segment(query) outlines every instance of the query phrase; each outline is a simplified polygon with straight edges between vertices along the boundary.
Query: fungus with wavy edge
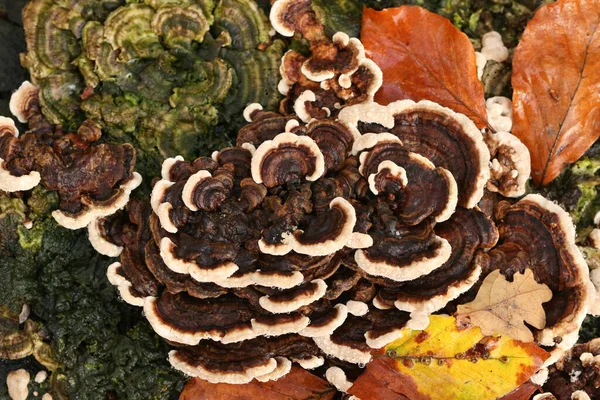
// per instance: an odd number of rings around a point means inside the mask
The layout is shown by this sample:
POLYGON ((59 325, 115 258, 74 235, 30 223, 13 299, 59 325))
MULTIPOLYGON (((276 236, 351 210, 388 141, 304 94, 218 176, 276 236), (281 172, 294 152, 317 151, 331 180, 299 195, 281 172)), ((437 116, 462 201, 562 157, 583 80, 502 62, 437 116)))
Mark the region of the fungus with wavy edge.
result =
POLYGON ((309 137, 296 135, 292 133, 281 133, 273 139, 263 142, 252 156, 251 167, 252 177, 256 183, 263 183, 268 189, 289 182, 303 179, 314 181, 323 175, 325 168, 324 156, 315 141, 309 137))
POLYGON ((491 157, 490 178, 486 186, 488 190, 501 193, 504 197, 519 197, 526 193, 526 186, 531 172, 530 153, 526 146, 515 136, 507 132, 497 132, 495 133, 484 133, 484 139, 490 151, 491 157))
POLYGON ((146 0, 126 3, 110 1, 99 7, 92 7, 84 1, 72 1, 66 9, 63 3, 52 0, 34 0, 23 10, 28 52, 22 56, 22 63, 29 70, 33 83, 41 88, 40 96, 45 112, 52 122, 72 129, 86 117, 100 124, 111 142, 134 144, 149 173, 158 167, 157 160, 180 153, 190 157, 227 143, 226 133, 238 125, 238 113, 249 103, 260 102, 268 109, 275 109, 281 98, 276 88, 279 77, 277 71, 285 46, 284 42, 270 37, 268 19, 253 0, 186 1, 182 2, 146 0), (112 90, 99 90, 108 86, 112 90))
POLYGON ((92 246, 99 253, 111 257, 117 257, 123 252, 123 247, 113 242, 109 236, 106 225, 107 221, 105 218, 97 218, 88 225, 88 238, 92 246))
POLYGON ((42 114, 37 96, 28 97, 26 114, 30 130, 19 137, 15 136, 16 131, 11 128, 3 130, 0 136, 0 157, 3 161, 1 172, 4 178, 2 182, 9 184, 6 190, 28 190, 40 182, 48 189, 57 191, 60 199, 59 209, 52 213, 55 220, 61 225, 69 229, 79 229, 87 226, 97 218, 113 214, 127 204, 131 193, 141 182, 141 176, 134 170, 136 158, 134 148, 129 144, 121 145, 106 143, 98 143, 92 139, 101 137, 94 123, 83 124, 77 134, 63 132, 61 127, 50 124, 42 114))
POLYGON ((450 257, 442 266, 428 274, 417 279, 392 286, 385 286, 380 289, 374 303, 379 308, 389 309, 395 307, 405 312, 430 314, 443 308, 451 301, 467 291, 478 282, 481 275, 482 267, 479 259, 476 255, 492 248, 498 242, 498 231, 493 221, 480 211, 473 209, 466 209, 459 207, 449 220, 437 225, 435 229, 436 234, 448 241, 452 250, 450 257))
POLYGON ((123 209, 129 201, 131 192, 141 184, 143 178, 137 172, 133 172, 131 178, 124 180, 113 195, 105 200, 96 200, 84 195, 80 201, 84 207, 83 211, 74 213, 66 212, 62 210, 56 210, 51 214, 58 224, 68 229, 79 229, 87 226, 98 218, 113 214, 117 211, 123 209))
POLYGON ((435 166, 426 158, 405 148, 402 142, 394 135, 388 133, 366 134, 354 142, 353 153, 358 154, 360 162, 359 172, 365 177, 374 182, 383 170, 394 168, 396 174, 400 174, 402 178, 394 179, 395 184, 385 184, 385 188, 392 192, 381 192, 375 188, 380 195, 387 195, 388 201, 394 205, 396 215, 403 224, 415 225, 430 217, 434 218, 438 222, 446 221, 452 214, 456 206, 458 197, 458 190, 456 182, 450 172, 444 168, 435 166), (396 168, 402 168, 404 173, 396 168))
POLYGON ((436 235, 433 230, 431 222, 424 222, 418 225, 407 227, 408 226, 394 228, 393 232, 380 231, 372 231, 368 234, 373 238, 374 245, 364 250, 357 250, 354 255, 354 260, 358 268, 369 275, 397 282, 411 281, 428 274, 439 268, 450 258, 452 250, 448 240, 436 235))
POLYGON ((252 381, 252 379, 270 374, 278 368, 279 364, 276 357, 284 357, 290 360, 307 360, 319 355, 320 351, 310 338, 303 338, 295 333, 271 338, 260 337, 255 339, 227 345, 217 343, 203 342, 196 346, 172 350, 169 354, 169 360, 173 366, 190 376, 198 377, 213 383, 220 383, 243 384, 252 381))
POLYGON ((323 256, 335 253, 346 246, 354 248, 363 248, 371 246, 374 242, 368 235, 353 231, 356 223, 356 214, 353 205, 342 197, 337 197, 331 201, 329 210, 315 213, 304 218, 299 225, 303 227, 290 232, 283 232, 281 243, 268 243, 263 237, 259 242, 259 248, 263 253, 275 255, 286 255, 289 251, 312 256, 323 256))
POLYGON ((317 279, 310 282, 307 282, 302 285, 270 295, 263 296, 259 299, 259 303, 262 308, 274 314, 288 313, 310 304, 322 298, 326 294, 327 284, 321 279, 317 279))
MULTIPOLYGON (((411 317, 408 313, 394 308, 387 310, 376 309, 371 311, 364 317, 372 321, 372 326, 364 335, 367 345, 371 348, 376 349, 380 349, 384 347, 388 344, 402 337, 404 328, 411 328, 411 317)), ((420 328, 412 328, 415 329, 422 329, 420 328)))
MULTIPOLYGON (((188 274, 198 282, 210 282, 215 283, 228 278, 236 272, 239 268, 234 262, 228 261, 216 262, 212 265, 201 265, 197 262, 193 260, 188 260, 180 257, 177 253, 178 246, 168 237, 163 237, 160 242, 160 256, 169 269, 177 273, 184 274, 188 274)), ((185 252, 185 248, 181 251, 185 252)))
POLYGON ((330 335, 316 337, 312 338, 319 348, 326 354, 330 356, 349 363, 366 365, 372 358, 371 349, 366 342, 365 334, 372 326, 371 322, 364 318, 349 315, 346 319, 343 324, 339 327, 330 335))
POLYGON ((600 338, 595 338, 589 342, 576 345, 564 354, 562 358, 553 365, 548 368, 548 376, 546 381, 543 385, 543 389, 548 393, 553 394, 548 399, 568 400, 573 399, 577 400, 590 399, 597 399, 600 395, 600 338))
POLYGON ((325 166, 325 171, 323 175, 325 175, 329 172, 337 171, 343 167, 346 157, 350 154, 354 141, 360 137, 360 133, 356 130, 353 130, 342 122, 338 120, 324 119, 319 120, 312 120, 305 127, 307 136, 313 139, 323 154, 325 166))
POLYGON ((24 81, 16 91, 11 96, 9 106, 11 113, 22 123, 27 123, 32 103, 38 102, 38 89, 33 84, 28 81, 24 81))
POLYGON ((249 304, 234 296, 229 295, 211 299, 199 299, 184 293, 173 294, 165 292, 158 297, 147 297, 144 301, 144 313, 155 331, 161 336, 169 341, 192 346, 197 345, 201 340, 208 339, 229 342, 228 337, 236 337, 237 341, 250 339, 259 336, 252 329, 251 320, 261 315, 249 304))
POLYGON ((189 49, 193 41, 200 42, 204 41, 204 36, 209 30, 210 26, 202 7, 191 4, 184 7, 173 6, 163 7, 157 10, 152 21, 152 27, 157 35, 163 38, 164 43, 171 48, 178 48, 189 49))
POLYGON ((334 114, 347 101, 355 102, 361 99, 371 99, 382 83, 382 71, 374 62, 366 58, 364 48, 360 40, 353 38, 342 32, 338 32, 330 39, 324 34, 324 27, 319 20, 309 0, 295 1, 280 1, 274 3, 269 16, 275 30, 284 36, 293 36, 296 32, 309 42, 310 55, 305 56, 293 50, 288 51, 283 57, 280 69, 281 80, 278 86, 280 92, 286 96, 279 107, 285 114, 295 112, 304 122, 308 122, 313 118, 326 118, 334 114))
MULTIPOLYGON (((26 174, 21 174, 15 175, 5 168, 5 161, 0 157, 0 190, 8 192, 24 191, 32 189, 39 184, 41 180, 41 174, 37 171, 32 171, 26 174)), ((12 118, 0 117, 0 147, 9 147, 14 145, 15 141, 11 140, 11 138, 18 138, 19 133, 12 118)))
POLYGON ((232 186, 227 185, 220 180, 212 176, 210 172, 205 170, 201 170, 193 175, 187 180, 182 193, 182 198, 185 205, 192 211, 196 211, 200 210, 207 211, 214 211, 226 199, 232 186))
POLYGON ((317 337, 330 335, 338 328, 342 325, 348 316, 349 312, 345 304, 336 304, 330 311, 316 318, 311 318, 310 324, 299 332, 300 335, 308 337, 317 337))
POLYGON ((589 310, 595 292, 589 277, 589 269, 575 242, 575 229, 568 213, 551 201, 537 194, 530 194, 512 206, 507 205, 499 207, 498 226, 500 238, 497 246, 488 252, 489 264, 481 276, 486 276, 489 271, 499 269, 509 280, 516 273, 521 273, 526 267, 533 271, 536 281, 546 284, 552 290, 553 298, 544 304, 546 315, 546 327, 533 333, 538 343, 549 348, 551 355, 545 362, 546 366, 553 363, 575 344, 582 322, 589 310))
POLYGON ((289 121, 297 121, 295 116, 286 116, 270 111, 264 111, 261 105, 255 103, 248 105, 244 111, 245 118, 249 123, 242 127, 238 133, 236 141, 236 146, 241 147, 244 143, 249 143, 257 147, 267 140, 272 140, 281 133, 289 130, 286 127, 289 121))
POLYGON ((436 166, 447 169, 453 176, 458 186, 458 205, 467 208, 473 208, 481 199, 490 175, 490 154, 482 135, 473 122, 465 116, 428 100, 423 100, 416 103, 410 100, 400 100, 384 106, 371 102, 365 102, 349 106, 340 111, 339 119, 363 133, 388 132, 399 138, 406 150, 422 155, 436 166))
POLYGON ((269 18, 274 29, 283 36, 292 37, 297 30, 308 40, 312 41, 324 39, 323 28, 316 15, 312 7, 310 0, 280 0, 273 3, 271 9, 269 18))
POLYGON ((108 267, 106 275, 109 282, 118 289, 122 299, 127 303, 134 306, 143 306, 144 302, 144 297, 137 294, 132 293, 132 291, 135 291, 132 284, 122 272, 121 269, 121 263, 115 262, 108 267))
POLYGON ((165 285, 167 291, 174 294, 182 292, 187 292, 190 296, 202 299, 219 297, 227 293, 226 289, 213 283, 201 283, 196 281, 188 274, 183 274, 177 273, 168 268, 162 259, 157 245, 153 241, 149 241, 146 245, 143 251, 145 265, 158 281, 165 285))

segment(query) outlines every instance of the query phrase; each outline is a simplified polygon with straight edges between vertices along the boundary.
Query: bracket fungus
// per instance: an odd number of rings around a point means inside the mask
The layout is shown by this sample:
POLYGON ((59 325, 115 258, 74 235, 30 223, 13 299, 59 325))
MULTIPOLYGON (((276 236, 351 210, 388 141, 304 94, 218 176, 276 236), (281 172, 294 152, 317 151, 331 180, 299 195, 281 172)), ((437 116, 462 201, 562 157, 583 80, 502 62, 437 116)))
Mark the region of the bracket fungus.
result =
MULTIPOLYGON (((102 134, 100 127, 91 121, 85 121, 74 134, 63 131, 61 126, 51 124, 41 112, 40 100, 37 89, 26 81, 11 97, 11 110, 19 120, 26 120, 30 129, 20 136, 12 119, 0 117, 0 189, 8 192, 27 191, 41 183, 47 189, 57 192, 60 200, 59 207, 52 214, 57 223, 69 229, 79 229, 88 226, 98 218, 110 215, 125 207, 132 191, 141 183, 141 176, 134 170, 136 159, 135 149, 129 144, 122 145, 98 142, 102 134)), ((92 233, 91 237, 93 241, 98 238, 92 233)), ((106 250, 115 253, 116 249, 106 250)))
POLYGON ((583 344, 577 344, 571 349, 554 365, 549 368, 547 381, 545 382, 543 387, 548 395, 547 399, 559 400, 582 399, 594 399, 600 397, 600 339, 597 338, 583 344))
POLYGON ((509 278, 516 273, 522 273, 527 268, 532 270, 537 281, 546 284, 552 290, 553 298, 543 305, 546 315, 546 327, 535 332, 537 342, 548 347, 552 354, 545 365, 553 364, 569 349, 576 343, 581 325, 592 304, 595 293, 594 288, 589 276, 589 269, 575 242, 575 230, 570 215, 559 206, 540 195, 530 194, 512 206, 506 203, 500 205, 497 217, 499 236, 498 245, 485 255, 490 261, 484 269, 484 274, 496 269, 509 278))
POLYGON ((184 0, 176 2, 147 0, 132 2, 121 0, 75 0, 67 2, 56 0, 33 0, 23 10, 28 53, 22 55, 22 64, 29 70, 34 84, 40 88, 40 100, 45 114, 51 122, 73 129, 86 119, 91 119, 103 128, 108 139, 117 143, 131 143, 137 150, 146 175, 154 174, 160 165, 162 158, 182 154, 189 158, 225 145, 229 139, 226 135, 239 126, 242 109, 248 104, 258 102, 268 109, 276 109, 281 97, 277 90, 279 61, 286 46, 282 40, 272 38, 267 17, 253 0, 184 0))
POLYGON ((271 19, 274 28, 285 37, 299 34, 310 43, 310 56, 290 51, 282 59, 280 88, 285 96, 278 114, 253 103, 242 112, 248 124, 240 129, 236 145, 190 161, 181 156, 166 159, 148 202, 131 202, 124 213, 101 219, 90 232, 101 237, 107 252, 120 253, 120 267, 113 267, 108 273, 127 301, 142 307, 153 328, 173 346, 168 358, 176 369, 212 382, 242 383, 275 379, 287 373, 294 362, 305 368, 339 367, 351 381, 372 358, 372 349, 382 347, 399 337, 403 328, 425 329, 433 312, 450 312, 473 296, 486 276, 495 269, 509 277, 526 266, 533 269, 537 281, 547 284, 555 295, 546 308, 547 326, 535 332, 537 342, 559 353, 571 346, 588 308, 591 288, 587 267, 576 247, 573 228, 566 212, 539 196, 529 196, 517 203, 507 196, 519 196, 529 169, 528 158, 521 153, 522 145, 510 136, 484 136, 467 117, 429 101, 399 101, 382 107, 371 100, 381 81, 381 70, 366 58, 360 42, 340 34, 328 39, 308 0, 279 0, 272 6, 271 19), (504 179, 505 170, 519 170, 513 181, 504 179), (484 204, 494 195, 494 213, 484 204), (503 166, 494 170, 494 159, 503 166))

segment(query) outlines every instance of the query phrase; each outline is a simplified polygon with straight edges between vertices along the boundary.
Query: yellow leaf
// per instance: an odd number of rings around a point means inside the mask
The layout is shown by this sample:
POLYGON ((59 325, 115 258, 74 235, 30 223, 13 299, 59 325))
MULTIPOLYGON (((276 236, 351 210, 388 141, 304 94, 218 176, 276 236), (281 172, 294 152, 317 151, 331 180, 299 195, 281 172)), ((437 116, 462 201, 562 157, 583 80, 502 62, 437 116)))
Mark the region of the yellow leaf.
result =
POLYGON ((430 325, 423 331, 405 329, 401 338, 385 347, 385 353, 374 357, 373 361, 367 365, 367 370, 355 382, 349 392, 360 398, 373 398, 371 393, 377 393, 377 400, 397 400, 401 399, 422 400, 492 400, 509 393, 528 380, 531 375, 536 372, 547 358, 549 354, 533 343, 522 343, 505 336, 484 336, 478 327, 458 328, 454 317, 432 315, 430 319, 430 325))
POLYGON ((508 282, 498 269, 493 271, 486 277, 481 286, 474 301, 457 307, 457 321, 461 324, 472 324, 480 327, 484 335, 501 334, 508 335, 516 340, 527 342, 533 341, 533 335, 529 328, 525 325, 524 321, 539 329, 545 328, 546 318, 542 303, 549 301, 552 297, 552 293, 547 285, 537 283, 534 278, 534 274, 530 269, 526 269, 523 274, 515 273, 513 277, 513 282, 508 282))

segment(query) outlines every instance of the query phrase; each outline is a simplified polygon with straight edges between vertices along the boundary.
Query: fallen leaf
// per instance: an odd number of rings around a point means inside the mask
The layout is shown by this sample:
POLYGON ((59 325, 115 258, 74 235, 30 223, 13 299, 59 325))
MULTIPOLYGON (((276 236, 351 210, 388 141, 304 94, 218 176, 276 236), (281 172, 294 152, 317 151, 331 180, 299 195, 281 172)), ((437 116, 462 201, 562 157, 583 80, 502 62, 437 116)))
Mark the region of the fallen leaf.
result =
POLYGON ((562 0, 542 7, 528 24, 520 42, 514 53, 512 83, 513 89, 513 133, 529 148, 532 165, 532 177, 536 186, 544 185, 553 180, 565 166, 579 159, 584 153, 600 136, 600 49, 600 0, 562 0))
POLYGON ((537 371, 548 357, 548 353, 533 343, 525 343, 516 341, 507 336, 484 336, 479 328, 474 326, 458 330, 455 317, 432 315, 430 319, 430 325, 423 331, 405 329, 401 338, 385 347, 366 368, 365 372, 358 378, 350 389, 349 393, 363 399, 373 398, 373 393, 377 393, 377 400, 488 400, 492 400, 510 393, 529 379, 531 375, 537 371))
POLYGON ((275 381, 262 382, 254 381, 245 385, 223 384, 213 384, 198 378, 193 378, 188 381, 178 400, 310 400, 332 400, 337 390, 324 380, 312 374, 307 370, 294 366, 289 374, 275 381))
POLYGON ((426 99, 436 102, 468 116, 481 128, 488 126, 483 88, 477 76, 474 48, 466 35, 460 31, 446 18, 416 6, 401 6, 380 11, 365 9, 363 13, 361 36, 368 57, 374 60, 383 70, 383 85, 376 95, 375 100, 380 103, 385 104, 402 99, 411 99, 415 101, 426 99))
POLYGON ((537 385, 530 381, 527 381, 514 390, 498 399, 499 400, 530 400, 533 394, 541 389, 541 387, 537 385))
POLYGON ((459 324, 470 324, 480 327, 484 335, 501 334, 508 335, 516 340, 527 342, 533 342, 533 334, 524 322, 528 323, 534 327, 540 329, 545 328, 546 318, 542 303, 549 301, 552 297, 552 293, 548 286, 536 282, 533 273, 530 269, 526 269, 523 274, 515 273, 511 283, 498 270, 492 271, 484 280, 473 302, 458 306, 456 316, 459 324))

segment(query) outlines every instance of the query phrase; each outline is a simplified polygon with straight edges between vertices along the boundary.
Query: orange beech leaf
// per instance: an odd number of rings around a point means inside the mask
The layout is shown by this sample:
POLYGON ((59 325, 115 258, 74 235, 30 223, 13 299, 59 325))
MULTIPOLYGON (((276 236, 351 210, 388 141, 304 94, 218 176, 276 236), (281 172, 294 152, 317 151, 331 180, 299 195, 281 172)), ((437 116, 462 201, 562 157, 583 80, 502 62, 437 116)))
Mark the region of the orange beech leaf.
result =
POLYGON ((213 384, 198 378, 193 378, 188 381, 178 400, 310 400, 332 400, 337 390, 324 380, 299 367, 294 366, 289 374, 275 381, 259 382, 254 380, 250 383, 241 385, 227 384, 213 384))
POLYGON ((546 184, 555 178, 566 165, 579 159, 584 153, 600 136, 600 29, 600 0, 561 0, 541 8, 529 23, 514 53, 512 83, 514 89, 513 98, 513 133, 528 147, 531 154, 533 180, 537 186, 546 184))
POLYGON ((379 103, 385 104, 402 99, 411 99, 415 101, 426 99, 433 101, 468 116, 481 128, 488 126, 483 87, 477 76, 475 51, 467 36, 456 28, 448 19, 417 6, 402 6, 381 11, 366 8, 363 13, 361 39, 365 47, 367 56, 376 62, 383 70, 383 85, 374 98, 379 103))
POLYGON ((362 399, 373 399, 372 393, 377 393, 377 399, 386 400, 495 400, 504 396, 505 400, 522 400, 532 388, 526 385, 519 389, 543 364, 550 355, 535 344, 516 341, 505 335, 499 336, 484 336, 479 327, 471 326, 458 328, 455 317, 431 315, 429 325, 424 331, 404 329, 401 337, 376 353, 373 360, 368 364, 364 373, 359 376, 349 390, 350 394, 362 399))
POLYGON ((505 395, 497 400, 530 400, 533 394, 537 391, 541 389, 541 387, 535 384, 530 381, 527 381, 511 392, 505 395))

